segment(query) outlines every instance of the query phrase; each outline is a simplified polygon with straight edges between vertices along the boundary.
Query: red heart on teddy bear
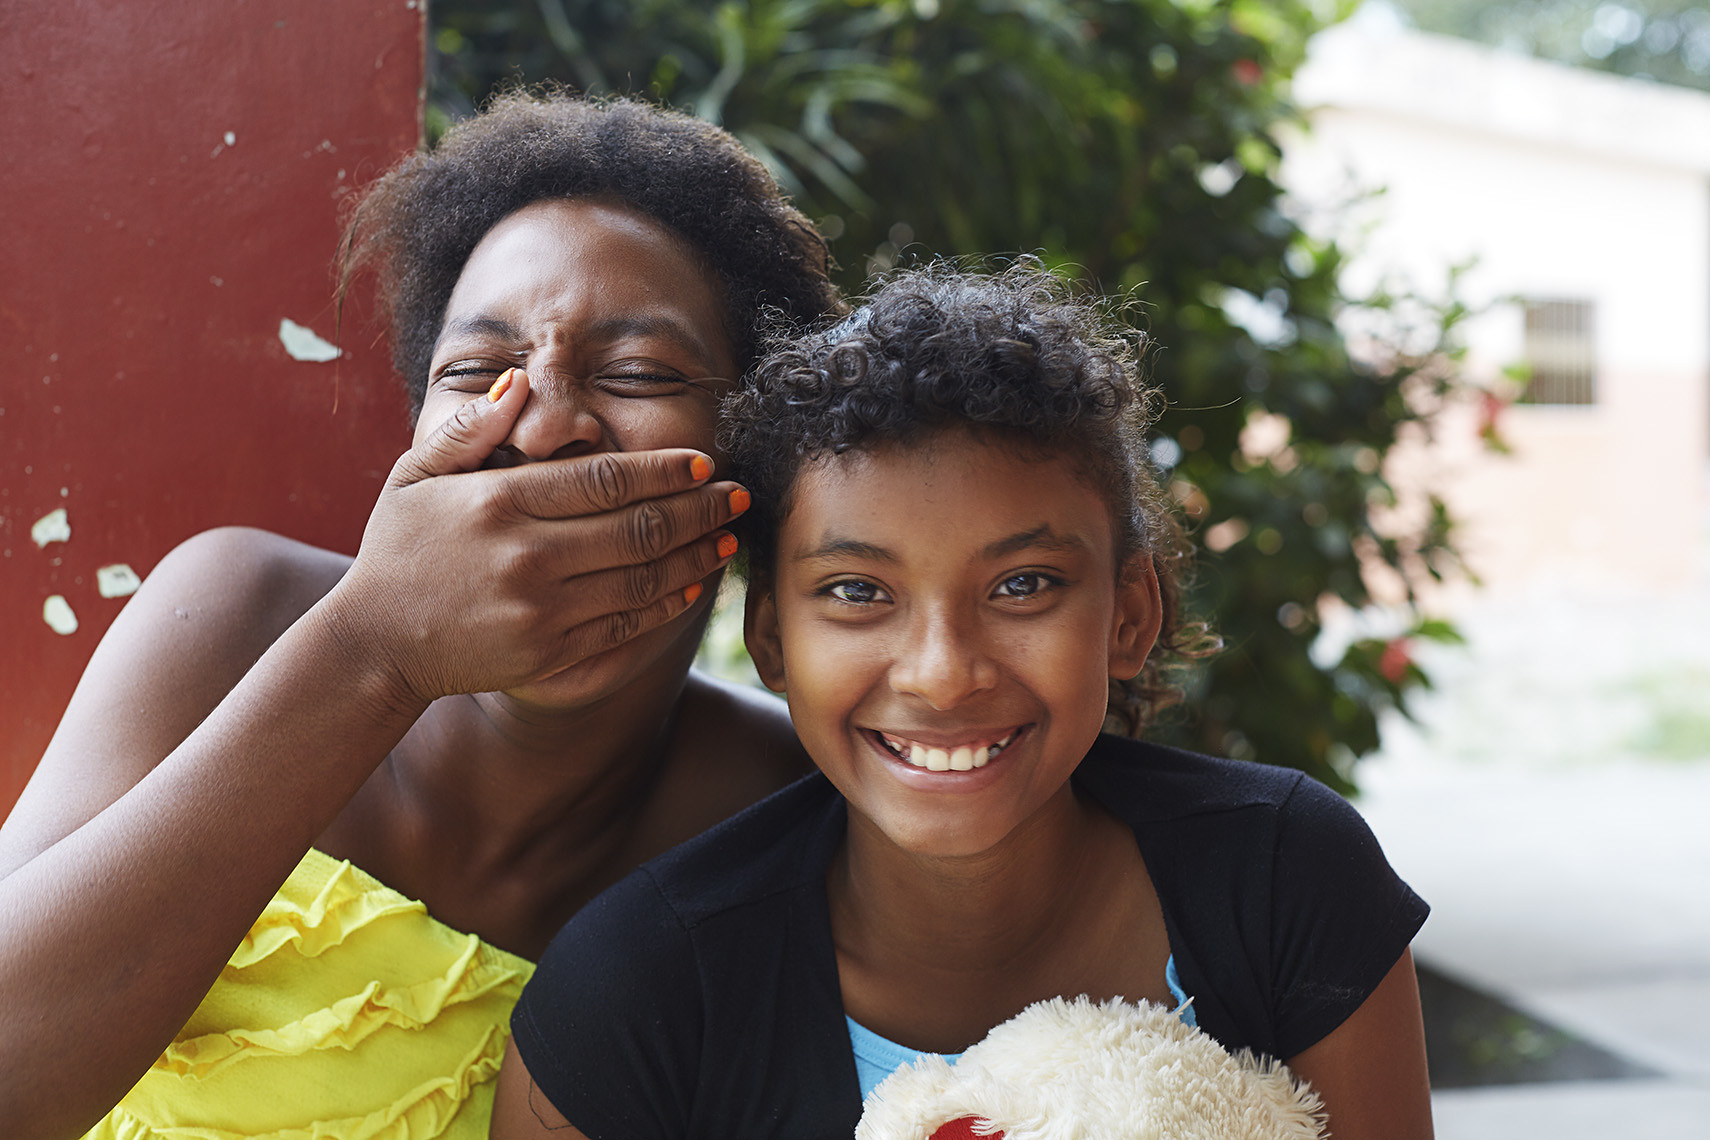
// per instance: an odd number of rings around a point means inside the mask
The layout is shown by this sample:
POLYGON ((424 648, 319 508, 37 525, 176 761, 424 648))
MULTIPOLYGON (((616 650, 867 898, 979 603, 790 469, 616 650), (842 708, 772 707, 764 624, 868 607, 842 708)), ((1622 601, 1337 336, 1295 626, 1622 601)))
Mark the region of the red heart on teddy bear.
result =
POLYGON ((983 1122, 981 1117, 965 1116, 946 1122, 933 1132, 929 1140, 1003 1140, 1004 1135, 1001 1131, 988 1134, 983 1134, 975 1131, 976 1125, 983 1122))

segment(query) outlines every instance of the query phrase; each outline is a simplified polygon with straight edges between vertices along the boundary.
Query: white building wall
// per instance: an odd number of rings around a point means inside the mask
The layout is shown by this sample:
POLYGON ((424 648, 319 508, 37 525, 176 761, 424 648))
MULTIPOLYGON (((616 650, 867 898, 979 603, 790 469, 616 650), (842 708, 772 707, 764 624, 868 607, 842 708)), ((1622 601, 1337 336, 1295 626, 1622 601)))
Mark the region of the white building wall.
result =
POLYGON ((1493 588, 1522 587, 1550 577, 1594 584, 1679 585, 1697 573, 1703 529, 1705 468, 1710 451, 1710 96, 1526 59, 1439 37, 1353 25, 1320 36, 1296 84, 1296 97, 1311 118, 1311 132, 1287 140, 1284 178, 1311 229, 1335 232, 1361 250, 1344 281, 1355 294, 1386 277, 1440 293, 1450 264, 1475 262, 1458 287, 1465 300, 1489 310, 1466 326, 1470 374, 1490 384, 1523 356, 1522 312, 1507 297, 1588 299, 1594 303, 1598 401, 1592 406, 1511 406, 1499 421, 1513 455, 1489 455, 1477 443, 1478 414, 1470 407, 1451 417, 1431 449, 1397 458, 1396 478, 1438 486, 1466 524, 1462 540, 1474 568, 1493 588), (1385 193, 1338 212, 1355 190, 1380 188, 1385 193))

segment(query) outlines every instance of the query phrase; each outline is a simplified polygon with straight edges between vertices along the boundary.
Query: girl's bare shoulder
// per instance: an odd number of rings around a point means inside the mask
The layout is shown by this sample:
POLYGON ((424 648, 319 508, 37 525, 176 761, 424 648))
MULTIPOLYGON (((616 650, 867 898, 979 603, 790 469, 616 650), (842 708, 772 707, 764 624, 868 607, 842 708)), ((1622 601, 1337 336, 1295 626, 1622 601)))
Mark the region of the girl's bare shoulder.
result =
POLYGON ((0 838, 0 873, 56 842, 137 783, 188 737, 284 632, 336 584, 352 559, 254 528, 229 527, 203 532, 178 545, 154 567, 104 635, 78 683, 57 730, 0 838))
POLYGON ((701 763, 722 767, 740 761, 758 772, 766 773, 768 781, 780 786, 813 769, 795 734, 786 703, 774 694, 752 686, 730 682, 693 670, 689 675, 678 714, 679 720, 673 746, 690 748, 701 763))
POLYGON ((288 626, 332 588, 352 563, 352 557, 256 528, 233 526, 203 531, 175 547, 153 570, 131 604, 147 599, 157 603, 169 599, 176 605, 183 603, 239 626, 274 624, 282 620, 288 626))
POLYGON ((677 710, 677 722, 668 746, 667 765, 656 790, 655 819, 668 820, 669 845, 685 840, 813 770, 812 766, 795 735, 784 702, 770 693, 691 671, 677 710))
POLYGON ((352 562, 350 557, 254 528, 224 527, 197 534, 170 551, 150 573, 101 642, 79 687, 124 689, 137 682, 156 689, 163 678, 190 689, 186 696, 213 691, 216 704, 279 636, 329 592, 352 562))

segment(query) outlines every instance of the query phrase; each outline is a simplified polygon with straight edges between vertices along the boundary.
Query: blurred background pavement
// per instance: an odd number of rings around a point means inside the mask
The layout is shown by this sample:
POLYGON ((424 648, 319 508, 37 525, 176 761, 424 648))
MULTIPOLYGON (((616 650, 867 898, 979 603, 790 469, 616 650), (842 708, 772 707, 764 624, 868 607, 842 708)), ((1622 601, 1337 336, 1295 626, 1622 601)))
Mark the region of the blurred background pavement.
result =
POLYGON ((1433 913, 1415 944, 1420 963, 1512 1007, 1469 1035, 1435 1025, 1433 1045, 1490 1068, 1522 1063, 1532 1079, 1435 1091, 1439 1140, 1490 1140, 1513 1137, 1685 1140, 1710 1136, 1710 832, 1710 578, 1684 590, 1619 595, 1546 589, 1482 597, 1460 616, 1469 647, 1439 652, 1432 662, 1440 688, 1420 706, 1420 724, 1386 723, 1384 751, 1361 768, 1361 807, 1398 870, 1433 904, 1433 913), (1588 1045, 1624 1062, 1627 1073, 1575 1080, 1567 1057, 1588 1045))

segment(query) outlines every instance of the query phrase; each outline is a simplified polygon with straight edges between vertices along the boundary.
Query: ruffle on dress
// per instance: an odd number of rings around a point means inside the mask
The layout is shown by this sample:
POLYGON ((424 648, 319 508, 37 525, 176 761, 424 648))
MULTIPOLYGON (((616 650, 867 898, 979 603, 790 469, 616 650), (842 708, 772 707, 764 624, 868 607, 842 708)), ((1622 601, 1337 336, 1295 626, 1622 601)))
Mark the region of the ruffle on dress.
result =
POLYGON ((435 921, 424 908, 351 865, 311 849, 264 911, 180 1035, 117 1107, 87 1136, 99 1140, 236 1140, 247 1136, 281 1140, 460 1140, 486 1137, 496 1075, 505 1050, 510 1013, 534 965, 435 921))

